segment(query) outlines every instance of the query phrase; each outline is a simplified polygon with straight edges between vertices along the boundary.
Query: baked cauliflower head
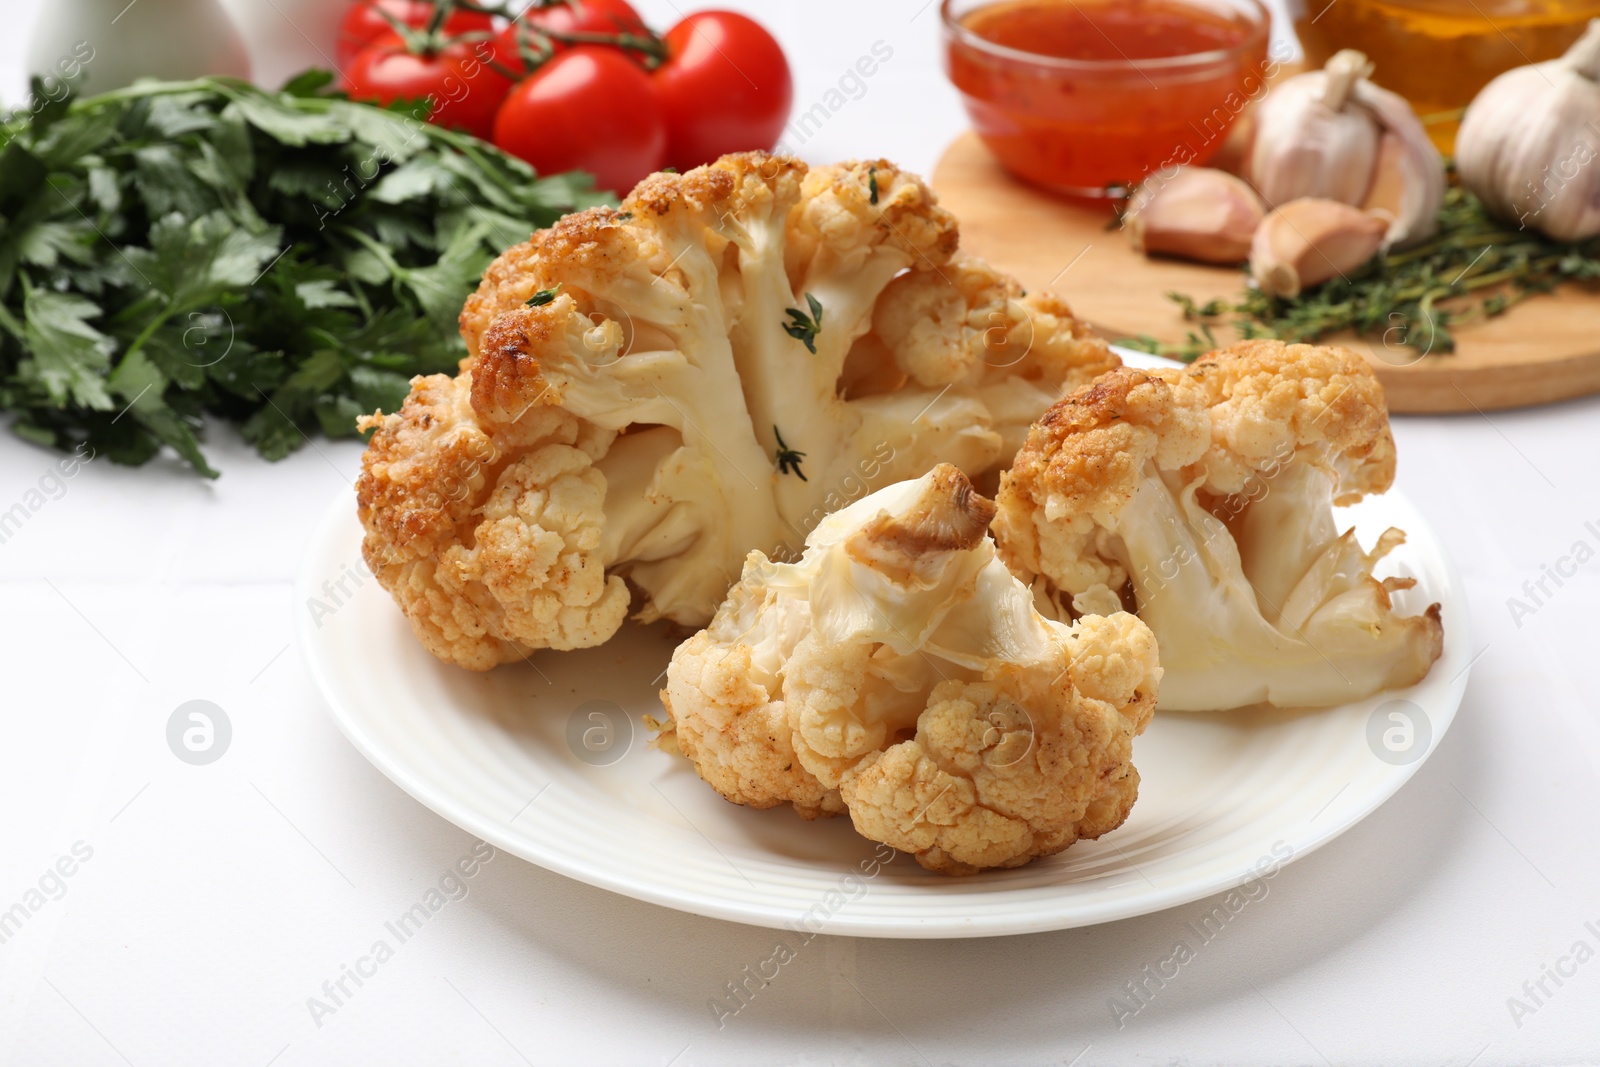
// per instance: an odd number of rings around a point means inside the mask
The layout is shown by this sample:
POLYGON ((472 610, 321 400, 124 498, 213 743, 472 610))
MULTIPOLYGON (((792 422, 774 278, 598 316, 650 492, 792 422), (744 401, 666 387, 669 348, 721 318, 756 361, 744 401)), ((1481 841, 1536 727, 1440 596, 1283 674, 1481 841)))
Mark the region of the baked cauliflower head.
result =
POLYGON ((1151 629, 1130 613, 1089 616, 1069 625, 1040 616, 1028 588, 1007 572, 986 532, 995 509, 956 467, 943 463, 922 477, 887 487, 827 517, 814 530, 798 563, 774 563, 756 550, 711 623, 674 652, 662 697, 669 714, 657 744, 688 756, 704 779, 730 801, 761 808, 788 803, 807 818, 847 811, 860 834, 912 854, 924 867, 953 874, 1019 865, 1113 830, 1124 821, 1136 797, 1139 778, 1131 762, 1132 741, 1150 721, 1162 673, 1151 629))
POLYGON ((1368 552, 1335 522, 1333 508, 1391 487, 1396 457, 1382 388, 1362 358, 1345 348, 1256 340, 1211 353, 1183 370, 1116 369, 1056 404, 1038 421, 1001 483, 994 531, 1002 560, 1035 591, 1040 608, 1060 619, 1135 610, 1157 635, 1164 672, 1162 710, 1224 710, 1263 702, 1283 706, 1330 706, 1421 681, 1441 652, 1443 633, 1438 604, 1415 616, 1398 615, 1388 594, 1415 585, 1414 578, 1374 578, 1376 563, 1405 538, 1391 527, 1368 552))
POLYGON ((487 669, 536 649, 589 647, 607 641, 633 606, 641 619, 705 625, 752 549, 791 555, 823 516, 872 489, 950 462, 975 478, 1008 462, 1034 419, 1067 390, 1118 364, 1109 350, 1048 293, 1024 295, 1014 281, 957 252, 957 223, 921 181, 883 160, 809 169, 796 160, 757 153, 731 156, 684 174, 653 174, 616 209, 596 208, 569 216, 498 257, 460 315, 469 354, 457 376, 418 377, 401 411, 362 420, 372 435, 357 488, 366 560, 433 654, 467 668, 487 669))

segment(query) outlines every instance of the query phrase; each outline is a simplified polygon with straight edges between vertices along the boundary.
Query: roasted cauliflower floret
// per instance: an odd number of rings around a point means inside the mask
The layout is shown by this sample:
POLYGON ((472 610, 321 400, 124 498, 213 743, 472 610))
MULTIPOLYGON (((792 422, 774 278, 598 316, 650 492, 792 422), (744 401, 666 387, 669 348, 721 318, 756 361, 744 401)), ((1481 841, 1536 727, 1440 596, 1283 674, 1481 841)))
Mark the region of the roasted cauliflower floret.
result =
POLYGON ((1049 292, 1024 294, 1017 282, 973 257, 958 253, 942 270, 904 272, 888 285, 873 314, 873 331, 853 348, 844 371, 848 389, 857 396, 886 385, 895 389, 909 381, 922 388, 957 387, 979 397, 992 414, 1003 456, 1015 455, 1039 411, 1058 397, 1062 381, 1086 382, 1120 363, 1090 329, 1073 318, 1066 304, 1049 292))
POLYGON ((663 744, 691 758, 703 778, 730 801, 757 807, 790 803, 807 818, 847 811, 859 833, 913 854, 924 867, 954 874, 1021 864, 1115 829, 1126 818, 1138 791, 1130 746, 1150 721, 1161 673, 1151 630, 1133 615, 1094 616, 1069 625, 1041 617, 1027 588, 1005 570, 986 531, 995 509, 954 466, 942 464, 924 477, 890 486, 828 517, 814 530, 798 563, 774 563, 756 551, 710 625, 677 648, 667 672, 663 744))
POLYGON ((554 407, 518 425, 519 448, 514 458, 484 431, 473 415, 467 379, 437 375, 417 380, 402 412, 380 420, 358 483, 366 564, 397 600, 421 642, 438 657, 481 671, 516 657, 525 647, 581 648, 605 639, 624 620, 630 600, 626 583, 593 564, 604 517, 605 481, 592 464, 607 450, 611 436, 554 407))
POLYGON ((1014 282, 956 253, 956 222, 921 181, 883 161, 809 169, 799 161, 752 152, 682 174, 656 174, 640 183, 618 210, 598 208, 569 216, 501 255, 460 315, 469 354, 458 377, 418 378, 403 410, 362 420, 373 433, 357 492, 368 561, 436 656, 483 670, 540 648, 584 647, 607 641, 633 604, 639 618, 702 626, 710 619, 750 550, 793 556, 821 517, 873 489, 949 461, 976 478, 1007 463, 1032 420, 1057 398, 1117 361, 1055 298, 1023 299, 1014 282), (907 279, 940 277, 966 311, 907 333, 905 316, 937 296, 907 279), (960 351, 965 369, 950 381, 905 373, 945 347, 960 351))
POLYGON ((1252 340, 1211 354, 1182 370, 1114 370, 1058 403, 1040 418, 1000 485, 995 533, 1002 559, 1034 589, 1042 609, 1062 619, 1134 609, 1157 635, 1164 667, 1163 710, 1221 710, 1264 702, 1282 706, 1329 706, 1421 681, 1443 648, 1439 605, 1412 617, 1395 612, 1389 593, 1414 586, 1414 578, 1374 578, 1377 562, 1405 539, 1401 530, 1387 530, 1369 553, 1336 524, 1332 508, 1390 488, 1396 455, 1381 386, 1359 355, 1339 347, 1252 340))

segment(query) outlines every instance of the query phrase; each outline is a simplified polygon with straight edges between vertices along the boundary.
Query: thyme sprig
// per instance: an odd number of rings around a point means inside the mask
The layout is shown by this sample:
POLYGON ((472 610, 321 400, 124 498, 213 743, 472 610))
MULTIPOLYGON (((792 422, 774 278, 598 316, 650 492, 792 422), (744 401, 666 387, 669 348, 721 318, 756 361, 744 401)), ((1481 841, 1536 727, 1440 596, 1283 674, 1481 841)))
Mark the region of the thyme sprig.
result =
POLYGON ((1145 334, 1118 342, 1136 349, 1190 361, 1218 346, 1214 328, 1230 325, 1240 338, 1267 338, 1306 343, 1343 331, 1380 339, 1389 347, 1409 347, 1423 354, 1443 355, 1455 351, 1454 329, 1500 315, 1530 295, 1550 291, 1563 282, 1600 280, 1600 238, 1574 243, 1553 241, 1532 229, 1491 217, 1481 201, 1462 187, 1447 191, 1437 234, 1425 243, 1376 257, 1360 270, 1310 289, 1291 299, 1271 297, 1248 284, 1236 300, 1219 299, 1201 303, 1177 291, 1165 294, 1181 307, 1185 320, 1196 325, 1181 343, 1167 343, 1145 334))

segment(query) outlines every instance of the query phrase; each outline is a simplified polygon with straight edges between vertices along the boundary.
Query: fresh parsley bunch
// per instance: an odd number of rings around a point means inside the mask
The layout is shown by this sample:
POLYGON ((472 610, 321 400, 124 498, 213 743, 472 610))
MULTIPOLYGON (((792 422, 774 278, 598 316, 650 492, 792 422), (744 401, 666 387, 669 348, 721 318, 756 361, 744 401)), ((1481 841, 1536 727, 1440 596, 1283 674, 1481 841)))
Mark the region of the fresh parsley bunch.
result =
POLYGON ((407 108, 379 109, 328 92, 331 75, 312 71, 274 94, 225 79, 143 83, 99 96, 47 100, 36 84, 34 107, 12 114, 0 128, 0 406, 14 413, 13 429, 30 440, 67 450, 84 443, 116 462, 140 465, 168 445, 206 477, 215 477, 197 443, 206 412, 226 418, 269 460, 286 456, 315 432, 351 437, 357 415, 399 407, 412 375, 450 369, 465 352, 454 323, 463 301, 494 254, 569 211, 605 201, 581 174, 537 177, 527 165, 474 138, 426 124, 407 108))

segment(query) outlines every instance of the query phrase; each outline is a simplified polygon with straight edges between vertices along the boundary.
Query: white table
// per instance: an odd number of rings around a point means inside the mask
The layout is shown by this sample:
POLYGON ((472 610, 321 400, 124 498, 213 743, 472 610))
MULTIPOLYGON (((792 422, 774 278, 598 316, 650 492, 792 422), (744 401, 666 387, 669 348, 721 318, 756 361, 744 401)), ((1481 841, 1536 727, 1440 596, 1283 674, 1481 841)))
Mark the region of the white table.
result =
MULTIPOLYGON (((0 1061, 22 1065, 611 1064, 807 1063, 1564 1064, 1600 1062, 1600 960, 1564 961, 1578 940, 1600 951, 1600 685, 1596 680, 1600 568, 1588 562, 1534 613, 1514 620, 1507 601, 1581 543, 1600 550, 1600 486, 1593 459, 1600 399, 1532 411, 1396 420, 1401 488, 1429 515, 1465 576, 1479 658, 1459 717, 1433 758, 1393 800, 1343 838, 1289 868, 1120 1030, 1108 1004, 1216 901, 1095 928, 987 941, 907 942, 820 937, 720 1031, 707 1004, 741 969, 771 955, 771 933, 635 903, 502 855, 372 977, 317 1020, 306 1005, 474 843, 381 777, 333 728, 291 647, 292 576, 313 523, 358 470, 359 445, 322 442, 275 466, 259 461, 221 426, 206 445, 223 477, 205 484, 166 458, 135 472, 94 461, 50 494, 29 497, 59 458, 0 434, 0 508, 43 502, 0 547, 6 692, 0 718, 0 910, 50 894, 0 949, 0 1061), (235 732, 226 756, 208 767, 182 764, 165 743, 169 715, 192 698, 221 705, 235 732), (1508 997, 1536 1008, 1514 1020, 1508 997), (1574 972, 1558 986, 1543 968, 1574 972)), ((799 62, 798 107, 809 107, 878 39, 895 51, 867 88, 796 149, 811 160, 883 154, 925 171, 964 121, 937 68, 933 6, 835 1, 760 11, 799 62)), ((0 60, 8 100, 17 100, 23 35, 6 35, 0 60)), ((37 0, 8 0, 11 25, 24 27, 37 0)), ((639 5, 660 25, 676 18, 671 0, 639 5)))

